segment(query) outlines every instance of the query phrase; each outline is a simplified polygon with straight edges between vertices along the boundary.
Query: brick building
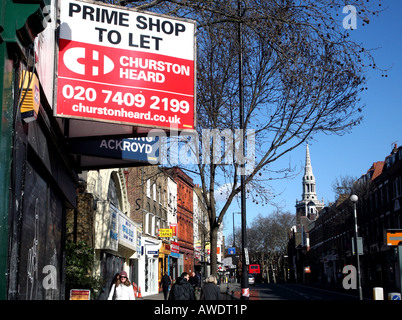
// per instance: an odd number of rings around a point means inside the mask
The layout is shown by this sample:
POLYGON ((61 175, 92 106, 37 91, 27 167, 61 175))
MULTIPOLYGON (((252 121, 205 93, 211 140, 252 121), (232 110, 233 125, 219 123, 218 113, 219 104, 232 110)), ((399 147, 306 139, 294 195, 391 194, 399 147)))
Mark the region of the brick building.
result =
POLYGON ((94 206, 95 201, 93 193, 87 193, 87 182, 80 178, 78 189, 77 187, 77 210, 67 210, 66 215, 66 224, 68 236, 72 237, 72 241, 75 243, 78 241, 85 241, 90 247, 94 247, 95 242, 94 235, 94 217, 95 213, 94 206))
POLYGON ((173 177, 177 184, 177 229, 178 241, 180 248, 179 254, 180 252, 179 266, 180 272, 194 272, 194 247, 193 224, 193 192, 194 184, 192 179, 180 169, 175 167, 166 171, 173 177))
MULTIPOLYGON (((359 236, 363 241, 363 250, 360 260, 363 290, 370 293, 373 287, 383 287, 385 292, 400 291, 398 259, 396 247, 388 246, 384 234, 387 229, 402 229, 402 209, 401 205, 402 195, 402 147, 395 146, 387 157, 382 161, 375 162, 370 169, 355 182, 351 192, 358 195, 359 199, 357 203, 357 220, 359 236)), ((354 234, 354 228, 353 207, 349 195, 342 195, 334 205, 325 208, 321 213, 319 218, 310 225, 310 249, 306 263, 311 265, 311 278, 315 281, 340 285, 342 269, 345 265, 351 264, 355 265, 355 258, 352 254, 352 238, 354 234)))
POLYGON ((142 225, 142 238, 141 236, 142 255, 139 268, 144 271, 144 279, 139 281, 142 285, 142 294, 145 295, 157 293, 159 289, 159 284, 164 273, 170 271, 170 239, 164 238, 159 238, 159 229, 164 229, 169 228, 168 213, 168 176, 165 171, 157 166, 139 166, 125 169, 126 182, 128 191, 128 198, 131 205, 130 212, 130 217, 136 222, 142 225))

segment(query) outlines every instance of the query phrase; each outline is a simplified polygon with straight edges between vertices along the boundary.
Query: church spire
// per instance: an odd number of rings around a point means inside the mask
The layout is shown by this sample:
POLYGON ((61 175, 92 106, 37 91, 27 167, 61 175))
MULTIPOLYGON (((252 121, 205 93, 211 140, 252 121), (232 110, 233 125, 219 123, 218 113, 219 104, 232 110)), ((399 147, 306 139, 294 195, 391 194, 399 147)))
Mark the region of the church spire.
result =
POLYGON ((311 174, 312 176, 312 169, 310 155, 308 142, 306 145, 306 153, 305 170, 305 175, 307 174, 311 174))
POLYGON ((305 166, 304 175, 302 181, 303 192, 302 193, 302 199, 299 201, 296 200, 296 221, 300 224, 301 217, 305 217, 311 220, 315 220, 318 216, 319 213, 324 206, 324 202, 317 199, 316 186, 316 180, 313 171, 310 154, 309 145, 307 142, 306 149, 305 166))
POLYGON ((303 178, 303 187, 302 200, 304 201, 315 200, 317 199, 316 188, 316 183, 312 168, 310 155, 309 146, 307 142, 306 149, 306 155, 305 172, 303 178))

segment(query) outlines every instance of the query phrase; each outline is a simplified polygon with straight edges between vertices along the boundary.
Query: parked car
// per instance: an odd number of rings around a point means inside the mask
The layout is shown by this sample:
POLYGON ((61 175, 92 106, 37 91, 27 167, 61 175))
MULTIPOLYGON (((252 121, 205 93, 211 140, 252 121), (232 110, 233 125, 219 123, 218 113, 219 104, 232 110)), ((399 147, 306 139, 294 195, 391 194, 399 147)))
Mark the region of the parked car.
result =
POLYGON ((255 285, 255 278, 252 274, 248 274, 248 281, 249 285, 255 285))

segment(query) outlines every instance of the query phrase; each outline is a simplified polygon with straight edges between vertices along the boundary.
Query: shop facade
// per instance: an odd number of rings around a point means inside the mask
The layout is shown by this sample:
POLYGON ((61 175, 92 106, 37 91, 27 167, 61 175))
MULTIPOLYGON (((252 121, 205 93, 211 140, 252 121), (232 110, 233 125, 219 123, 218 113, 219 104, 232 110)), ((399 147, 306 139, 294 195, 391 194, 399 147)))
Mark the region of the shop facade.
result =
POLYGON ((139 286, 141 289, 142 296, 157 294, 159 291, 158 277, 159 271, 159 251, 161 247, 161 241, 147 236, 143 236, 142 240, 143 246, 142 250, 143 254, 141 255, 140 264, 140 270, 142 270, 142 276, 139 280, 139 286))
POLYGON ((127 200, 126 190, 126 186, 122 169, 104 169, 106 170, 90 171, 85 175, 88 191, 92 193, 94 197, 95 216, 94 229, 95 268, 94 273, 99 276, 105 281, 105 285, 99 299, 103 300, 107 299, 115 274, 123 270, 127 272, 131 282, 138 279, 138 265, 140 241, 140 226, 132 220, 127 214, 130 205, 127 200))
POLYGON ((54 1, 10 1, 3 1, 0 13, 0 96, 1 102, 0 117, 0 274, 0 300, 57 300, 65 298, 65 261, 65 225, 66 213, 76 207, 76 190, 78 183, 78 175, 63 146, 65 141, 58 124, 52 116, 53 100, 52 96, 53 84, 53 61, 54 53, 51 38, 54 34, 55 11, 48 12, 46 18, 43 9, 54 1), (45 34, 49 37, 44 42, 45 34))
POLYGON ((159 256, 158 277, 158 281, 159 287, 161 290, 160 285, 162 278, 165 273, 169 273, 170 267, 170 262, 171 246, 170 242, 164 240, 161 244, 161 247, 159 251, 159 256))

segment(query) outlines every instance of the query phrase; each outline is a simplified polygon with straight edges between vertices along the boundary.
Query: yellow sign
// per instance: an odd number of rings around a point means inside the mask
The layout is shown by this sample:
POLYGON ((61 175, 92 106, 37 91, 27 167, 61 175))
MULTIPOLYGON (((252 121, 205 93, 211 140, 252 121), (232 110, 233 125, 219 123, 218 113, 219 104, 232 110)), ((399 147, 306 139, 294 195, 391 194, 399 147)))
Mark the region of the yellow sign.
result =
POLYGON ((169 238, 173 236, 173 230, 171 229, 159 229, 159 237, 165 237, 169 238))
POLYGON ((90 300, 90 290, 84 289, 74 289, 70 290, 70 300, 90 300))
POLYGON ((36 119, 39 111, 40 101, 40 96, 39 81, 37 77, 34 73, 26 71, 22 71, 20 86, 22 92, 20 101, 21 107, 20 111, 25 122, 29 122, 36 119))

